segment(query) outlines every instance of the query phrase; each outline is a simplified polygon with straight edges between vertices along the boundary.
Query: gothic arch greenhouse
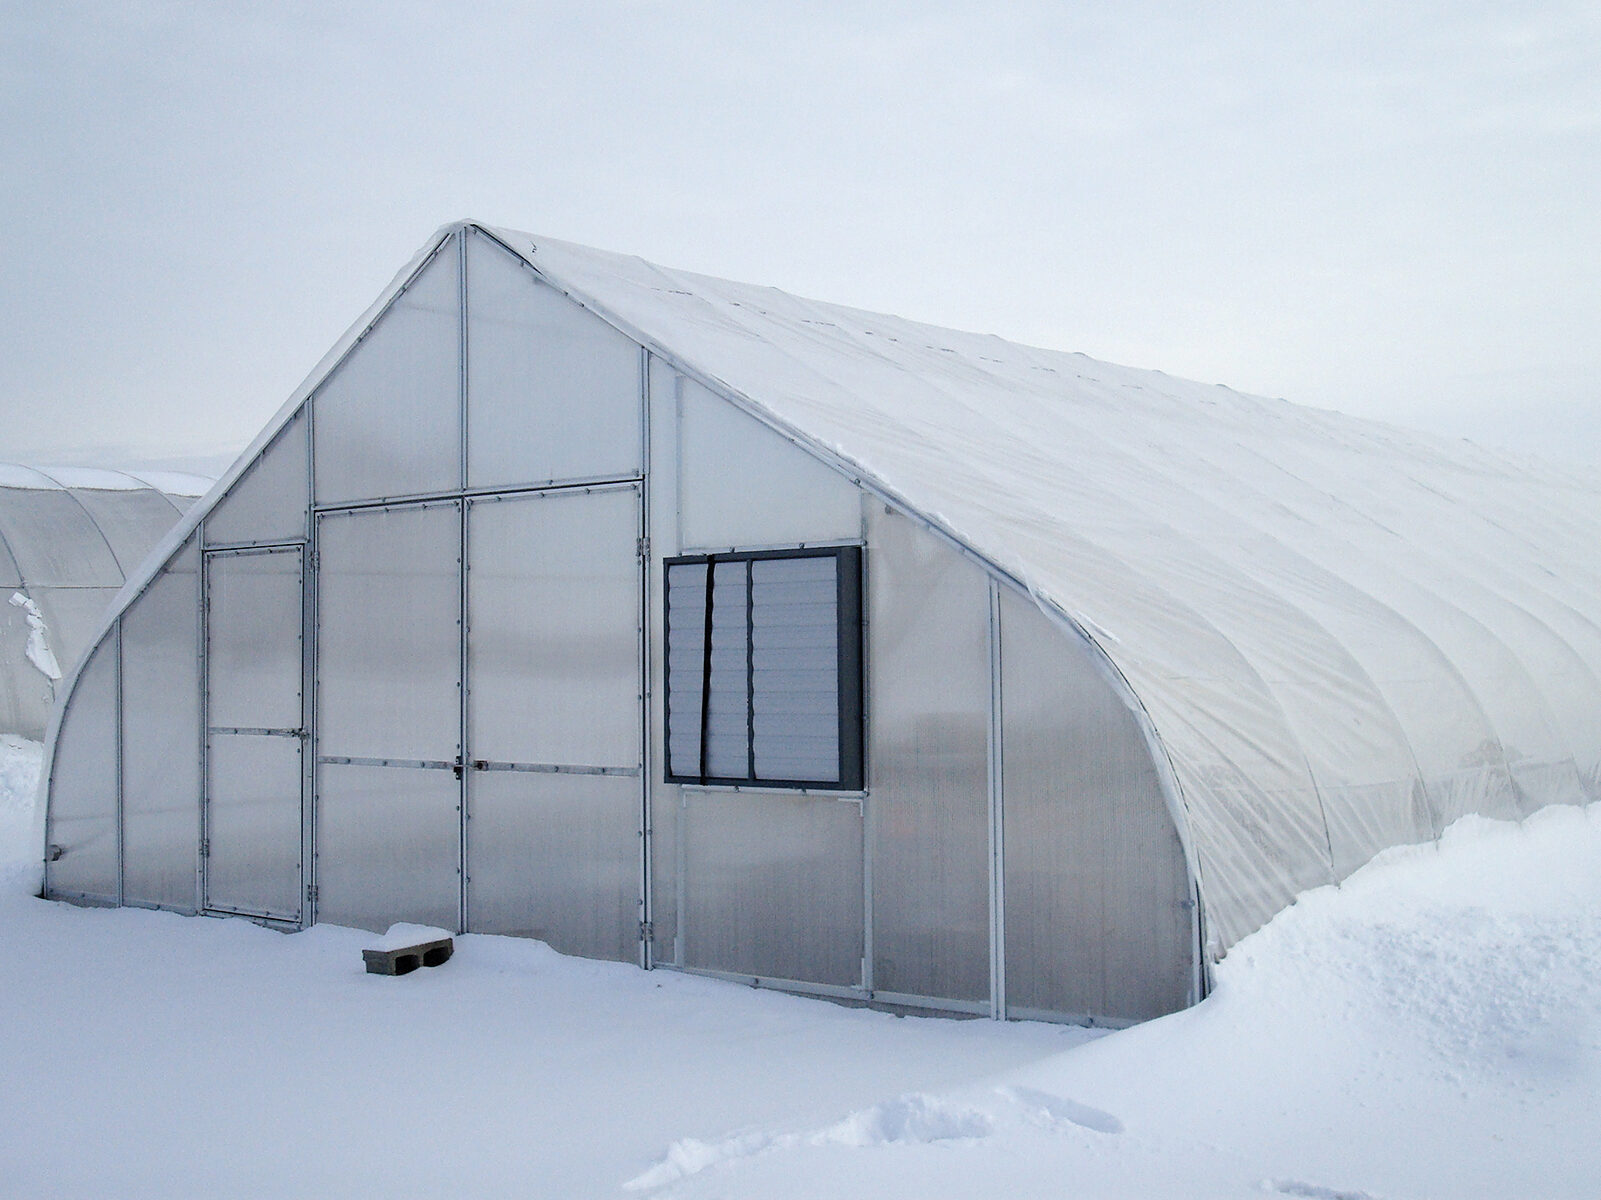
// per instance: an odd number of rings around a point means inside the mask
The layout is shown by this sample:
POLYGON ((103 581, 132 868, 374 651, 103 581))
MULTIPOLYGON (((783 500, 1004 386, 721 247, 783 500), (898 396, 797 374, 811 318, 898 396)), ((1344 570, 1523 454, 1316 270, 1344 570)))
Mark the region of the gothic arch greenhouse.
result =
POLYGON ((433 236, 124 592, 59 708, 48 765, 47 895, 245 917, 294 929, 320 920, 377 929, 399 921, 541 938, 560 951, 904 1008, 1119 1023, 1173 1011, 1203 995, 1210 964, 1304 890, 1342 879, 1386 846, 1427 841, 1470 812, 1506 817, 1601 796, 1601 496, 1590 479, 1475 448, 1143 371, 812 301, 466 222, 433 236))

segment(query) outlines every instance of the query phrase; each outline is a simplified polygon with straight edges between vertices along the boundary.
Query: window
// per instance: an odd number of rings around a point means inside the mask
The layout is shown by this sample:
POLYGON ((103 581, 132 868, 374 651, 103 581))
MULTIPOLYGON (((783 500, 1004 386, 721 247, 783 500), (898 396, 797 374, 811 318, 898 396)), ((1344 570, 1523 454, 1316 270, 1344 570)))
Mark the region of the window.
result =
POLYGON ((668 559, 666 565, 666 775, 668 782, 860 790, 863 784, 861 548, 853 547, 719 554, 668 559))

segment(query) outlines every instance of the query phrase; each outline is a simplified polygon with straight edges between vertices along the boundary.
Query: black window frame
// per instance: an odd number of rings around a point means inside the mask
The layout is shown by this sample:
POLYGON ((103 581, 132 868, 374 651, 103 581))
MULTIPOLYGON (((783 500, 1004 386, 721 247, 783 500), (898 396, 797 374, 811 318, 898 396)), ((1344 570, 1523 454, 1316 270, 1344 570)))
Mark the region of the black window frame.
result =
MULTIPOLYGON (((865 784, 865 724, 863 664, 863 546, 853 544, 684 555, 663 558, 662 616, 663 622, 663 766, 665 782, 683 785, 861 793, 865 784), (672 708, 671 663, 670 569, 679 566, 705 566, 710 574, 718 564, 744 563, 795 558, 832 558, 836 560, 836 618, 838 750, 838 780, 775 779, 756 776, 754 766, 753 684, 747 684, 747 761, 752 765, 746 777, 713 776, 705 772, 707 735, 705 698, 710 674, 704 667, 701 676, 700 744, 702 772, 675 772, 671 751, 672 708)), ((708 587, 704 630, 709 628, 713 589, 708 587)), ((749 637, 751 615, 747 607, 746 626, 749 637)), ((747 567, 747 591, 751 576, 747 567)), ((709 659, 709 638, 705 650, 709 659)))

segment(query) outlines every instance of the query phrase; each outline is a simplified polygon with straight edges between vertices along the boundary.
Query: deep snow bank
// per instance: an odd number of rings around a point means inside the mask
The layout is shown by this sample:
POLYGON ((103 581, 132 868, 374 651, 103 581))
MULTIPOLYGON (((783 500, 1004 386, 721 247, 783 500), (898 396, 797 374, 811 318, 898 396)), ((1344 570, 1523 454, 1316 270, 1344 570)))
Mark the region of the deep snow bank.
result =
MULTIPOLYGON (((447 966, 398 979, 364 975, 359 952, 375 935, 327 926, 289 937, 244 923, 45 904, 8 885, 0 901, 0 1155, 7 1191, 33 1195, 285 1195, 747 1197, 1311 1197, 1326 1200, 1594 1197, 1601 1168, 1593 1116, 1601 1096, 1601 808, 1545 810, 1519 827, 1474 819, 1453 827, 1440 847, 1393 850, 1339 887, 1312 892, 1238 947, 1220 969, 1217 993, 1199 1008, 1109 1036, 1049 1026, 895 1018, 663 972, 563 958, 535 942, 467 936, 447 966)), ((32 808, 37 745, 0 742, 0 870, 34 867, 32 808)))

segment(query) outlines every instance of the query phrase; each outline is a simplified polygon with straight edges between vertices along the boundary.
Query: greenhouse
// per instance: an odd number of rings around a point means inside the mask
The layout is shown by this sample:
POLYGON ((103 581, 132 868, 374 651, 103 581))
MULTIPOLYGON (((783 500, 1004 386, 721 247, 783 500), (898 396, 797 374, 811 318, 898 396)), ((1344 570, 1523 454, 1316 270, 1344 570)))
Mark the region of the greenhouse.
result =
POLYGON ((49 742, 45 894, 62 899, 244 916, 291 930, 322 921, 380 930, 395 921, 539 938, 558 950, 902 1009, 1122 1024, 1179 1009, 1204 995, 1211 963, 1305 890, 1340 880, 1387 846, 1435 840, 1457 818, 1601 799, 1601 492, 1581 474, 1213 386, 812 301, 503 229, 462 222, 435 235, 146 565, 74 674, 49 742))
POLYGON ((118 471, 68 467, 35 468, 0 462, 0 672, 0 731, 38 741, 43 738, 58 682, 94 638, 104 615, 126 579, 212 481, 196 476, 165 471, 137 476, 118 471))

